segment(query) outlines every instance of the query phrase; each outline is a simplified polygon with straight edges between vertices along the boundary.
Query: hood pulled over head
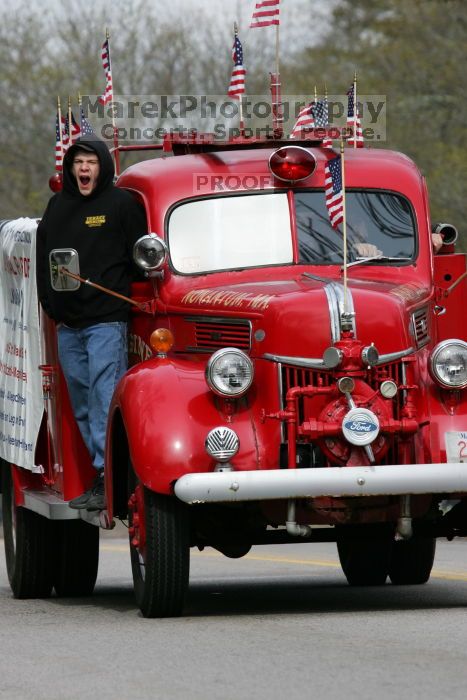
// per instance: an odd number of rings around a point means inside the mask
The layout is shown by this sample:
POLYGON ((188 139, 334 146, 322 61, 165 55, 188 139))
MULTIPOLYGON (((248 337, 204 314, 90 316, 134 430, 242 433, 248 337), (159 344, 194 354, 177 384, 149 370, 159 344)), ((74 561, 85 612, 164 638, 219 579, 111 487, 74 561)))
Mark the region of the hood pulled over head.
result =
POLYGON ((107 145, 101 140, 95 137, 91 138, 82 137, 77 139, 69 148, 66 153, 63 160, 63 191, 75 197, 79 197, 94 198, 113 183, 114 173, 114 166, 112 158, 107 145), (100 162, 100 170, 96 186, 92 192, 88 195, 81 195, 76 179, 72 172, 72 166, 74 157, 79 150, 91 153, 95 153, 100 162))

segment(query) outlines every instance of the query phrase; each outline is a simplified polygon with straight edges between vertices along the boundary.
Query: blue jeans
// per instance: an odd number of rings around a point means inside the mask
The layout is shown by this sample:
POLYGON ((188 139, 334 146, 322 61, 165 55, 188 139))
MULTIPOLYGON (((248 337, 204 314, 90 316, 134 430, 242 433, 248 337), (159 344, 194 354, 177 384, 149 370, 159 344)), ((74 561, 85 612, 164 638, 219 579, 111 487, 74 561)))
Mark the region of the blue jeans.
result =
POLYGON ((81 433, 92 459, 93 466, 97 469, 102 469, 104 465, 106 430, 109 407, 116 385, 127 369, 127 324, 123 322, 100 323, 83 329, 74 329, 63 325, 58 328, 58 349, 60 362, 67 384, 74 415, 81 433))

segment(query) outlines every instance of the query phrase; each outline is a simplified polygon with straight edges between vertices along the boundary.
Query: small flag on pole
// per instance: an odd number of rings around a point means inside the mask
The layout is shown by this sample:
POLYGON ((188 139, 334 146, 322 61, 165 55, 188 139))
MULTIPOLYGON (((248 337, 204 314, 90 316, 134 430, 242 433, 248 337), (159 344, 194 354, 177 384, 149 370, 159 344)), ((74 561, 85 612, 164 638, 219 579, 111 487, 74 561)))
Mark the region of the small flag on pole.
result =
POLYGON ((57 110, 56 121, 56 131, 55 154, 55 168, 56 172, 62 172, 62 166, 64 153, 65 151, 63 141, 63 134, 62 127, 64 124, 64 119, 59 117, 59 113, 57 110))
POLYGON ((96 135, 95 134, 93 129, 90 123, 87 119, 84 113, 82 106, 80 106, 80 120, 81 136, 88 136, 92 137, 96 135))
POLYGON ((259 0, 256 4, 251 23, 249 28, 263 27, 280 24, 279 18, 280 10, 279 3, 280 5, 280 0, 259 0))
POLYGON ((356 82, 353 82, 347 93, 348 101, 347 120, 347 124, 353 128, 353 134, 348 139, 348 144, 360 148, 364 146, 364 142, 360 118, 358 111, 358 104, 356 104, 356 82))
MULTIPOLYGON (((327 128, 329 125, 329 114, 327 97, 317 100, 313 110, 315 119, 315 128, 327 128)), ((332 139, 326 136, 322 142, 322 146, 328 148, 332 148, 332 139)))
POLYGON ((104 105, 112 101, 113 99, 113 92, 112 77, 110 55, 109 39, 108 35, 102 47, 102 54, 101 52, 103 66, 105 74, 106 82, 105 90, 103 94, 99 97, 99 102, 104 105))
POLYGON ((301 109, 298 116, 297 120, 294 126, 290 135, 290 138, 297 138, 301 137, 304 130, 311 129, 315 128, 314 109, 315 105, 314 101, 313 101, 301 109))
POLYGON ((328 210, 330 221, 333 228, 337 229, 338 225, 343 222, 343 196, 344 198, 342 183, 342 160, 340 155, 327 161, 325 167, 325 196, 326 206, 328 210))
POLYGON ((72 145, 77 138, 81 135, 81 130, 79 125, 76 121, 74 116, 72 112, 70 112, 71 116, 71 131, 70 128, 70 120, 68 115, 66 116, 65 121, 64 131, 66 135, 66 146, 67 148, 72 145))
POLYGON ((234 43, 232 49, 232 58, 234 63, 227 95, 239 99, 239 95, 245 93, 245 81, 246 71, 243 65, 243 52, 242 45, 238 37, 238 35, 235 31, 234 43))

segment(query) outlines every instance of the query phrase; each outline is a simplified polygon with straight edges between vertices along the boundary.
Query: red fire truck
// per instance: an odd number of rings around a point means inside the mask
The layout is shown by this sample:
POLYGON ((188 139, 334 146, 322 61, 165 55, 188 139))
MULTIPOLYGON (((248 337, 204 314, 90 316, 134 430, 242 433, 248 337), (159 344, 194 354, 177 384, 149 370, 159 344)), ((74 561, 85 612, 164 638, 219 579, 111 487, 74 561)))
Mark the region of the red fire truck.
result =
MULTIPOLYGON (((399 153, 376 149, 345 149, 347 260, 343 257, 342 233, 331 227, 325 202, 325 164, 333 154, 318 138, 297 141, 237 138, 223 143, 197 135, 167 138, 164 155, 129 166, 117 181, 145 206, 149 233, 136 244, 133 256, 147 277, 133 286, 129 347, 130 367, 114 394, 108 424, 105 478, 107 509, 97 516, 68 508, 68 501, 89 487, 94 474, 73 417, 57 359, 55 329, 44 316, 40 322, 42 410, 37 440, 29 450, 31 470, 2 455, 3 518, 7 566, 12 590, 16 597, 65 596, 91 594, 97 575, 99 525, 109 529, 117 518, 127 522, 136 601, 145 617, 180 615, 188 587, 190 548, 214 547, 228 557, 243 557, 254 544, 335 541, 343 571, 350 585, 420 584, 429 580, 437 538, 467 535, 467 397, 466 258, 455 251, 456 228, 430 222, 426 182, 413 162, 399 153), (438 254, 432 251, 431 232, 437 227, 445 242, 438 254)), ((67 257, 53 261, 51 274, 63 280, 60 269, 86 277, 78 262, 67 257)))

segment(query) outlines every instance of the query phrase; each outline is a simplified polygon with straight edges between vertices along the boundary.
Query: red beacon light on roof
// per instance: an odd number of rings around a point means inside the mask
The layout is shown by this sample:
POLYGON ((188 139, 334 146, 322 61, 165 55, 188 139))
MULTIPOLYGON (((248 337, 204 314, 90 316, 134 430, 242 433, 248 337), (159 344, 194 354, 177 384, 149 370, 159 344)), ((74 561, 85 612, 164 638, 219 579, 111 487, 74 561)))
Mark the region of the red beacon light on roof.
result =
POLYGON ((269 169, 275 177, 283 181, 290 182, 296 182, 307 178, 313 173, 316 167, 316 159, 309 151, 302 147, 298 146, 285 146, 280 148, 271 155, 269 161, 269 169))

